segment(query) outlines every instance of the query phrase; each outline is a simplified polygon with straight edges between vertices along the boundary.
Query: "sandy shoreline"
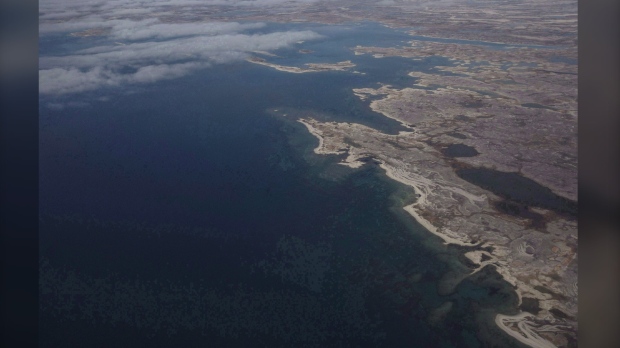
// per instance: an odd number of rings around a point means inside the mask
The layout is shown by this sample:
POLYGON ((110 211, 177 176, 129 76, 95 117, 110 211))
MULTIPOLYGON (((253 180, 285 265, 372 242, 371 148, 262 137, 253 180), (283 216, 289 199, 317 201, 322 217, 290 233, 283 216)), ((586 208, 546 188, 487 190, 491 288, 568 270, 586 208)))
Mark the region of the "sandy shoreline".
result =
POLYGON ((319 144, 315 149, 314 147, 314 152, 317 154, 337 154, 334 152, 329 152, 324 150, 324 140, 323 138, 314 127, 302 119, 300 119, 299 122, 305 125, 309 132, 319 140, 319 144))
MULTIPOLYGON (((382 156, 378 156, 377 160, 387 176, 392 179, 413 188, 418 196, 416 202, 403 207, 410 215, 428 231, 441 238, 444 243, 471 247, 483 242, 472 243, 468 234, 458 233, 453 232, 450 226, 438 227, 422 215, 424 211, 435 209, 434 204, 429 201, 429 196, 439 189, 444 190, 447 194, 460 196, 469 204, 476 204, 483 203, 489 199, 486 195, 479 193, 474 193, 457 186, 446 185, 442 181, 436 182, 431 178, 424 176, 398 160, 394 163, 386 163, 382 156)), ((496 243, 490 240, 486 240, 484 246, 494 248, 495 252, 490 254, 491 259, 481 262, 481 254, 486 253, 482 251, 465 253, 465 256, 481 266, 471 272, 468 276, 476 273, 486 266, 493 265, 501 276, 509 283, 513 285, 521 305, 524 296, 541 301, 541 307, 548 309, 550 305, 548 295, 537 290, 531 285, 514 276, 510 270, 510 261, 505 260, 504 256, 511 252, 506 245, 496 243)), ((298 119, 300 123, 304 124, 310 133, 319 139, 319 145, 313 150, 317 154, 344 154, 348 152, 348 157, 341 164, 354 168, 364 165, 358 159, 366 153, 354 147, 349 147, 345 150, 346 145, 331 138, 337 135, 329 133, 329 138, 325 140, 325 130, 317 127, 321 125, 337 132, 351 132, 350 127, 357 128, 349 124, 327 123, 323 124, 312 119, 298 119)), ((532 328, 527 324, 528 321, 541 319, 529 313, 511 317, 505 316, 496 317, 496 324, 504 331, 522 342, 535 348, 556 347, 545 339, 536 334, 532 328), (520 333, 510 328, 505 323, 514 323, 515 329, 525 331, 520 333)), ((555 324, 545 325, 552 328, 555 324)), ((546 332, 552 332, 556 330, 550 329, 546 332)))
POLYGON ((533 316, 531 313, 523 312, 513 316, 509 316, 501 314, 496 314, 495 321, 496 325, 509 335, 523 343, 534 348, 556 348, 556 346, 541 337, 533 331, 531 329, 527 323, 526 319, 533 316), (519 333, 511 329, 506 323, 516 323, 517 326, 522 334, 519 333))
POLYGON ((419 188, 414 181, 405 179, 405 178, 395 175, 393 168, 382 163, 381 162, 380 167, 385 170, 387 176, 392 179, 414 188, 415 192, 420 195, 418 196, 416 203, 404 206, 403 209, 413 216, 416 221, 417 221, 430 232, 444 240, 444 244, 454 244, 464 246, 472 246, 473 244, 462 241, 449 236, 446 234, 441 232, 427 220, 418 213, 415 208, 417 206, 424 205, 427 199, 427 195, 425 191, 419 188))
POLYGON ((304 64, 309 68, 302 68, 290 66, 286 66, 272 63, 270 63, 260 58, 255 57, 252 57, 245 60, 247 61, 256 64, 267 66, 275 69, 281 71, 292 73, 307 73, 311 72, 334 71, 344 71, 351 68, 357 66, 349 60, 335 63, 308 63, 304 64))

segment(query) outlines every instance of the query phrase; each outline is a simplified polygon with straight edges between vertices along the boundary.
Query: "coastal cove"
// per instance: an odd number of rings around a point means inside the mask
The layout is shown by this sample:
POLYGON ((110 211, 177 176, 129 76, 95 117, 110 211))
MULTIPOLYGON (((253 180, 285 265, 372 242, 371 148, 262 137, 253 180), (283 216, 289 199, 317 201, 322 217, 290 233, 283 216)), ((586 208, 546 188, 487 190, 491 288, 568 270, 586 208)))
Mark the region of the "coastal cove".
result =
MULTIPOLYGON (((292 73, 244 60, 210 67, 190 75, 153 84, 104 89, 80 94, 81 103, 71 103, 75 96, 42 96, 40 100, 40 168, 41 332, 43 347, 63 346, 68 333, 86 347, 94 336, 109 346, 240 346, 256 344, 267 347, 431 347, 526 347, 497 326, 496 315, 518 315, 519 299, 513 288, 490 264, 480 268, 463 254, 481 250, 482 246, 446 244, 402 208, 416 202, 420 192, 387 176, 382 163, 369 154, 357 168, 345 167, 347 152, 325 155, 314 153, 321 141, 300 120, 358 124, 393 137, 413 129, 372 109, 376 95, 359 98, 352 89, 412 86, 416 80, 409 72, 431 73, 439 66, 453 66, 455 62, 439 55, 416 60, 355 54, 355 46, 404 46, 411 37, 404 31, 367 22, 342 25, 296 24, 268 24, 256 32, 285 29, 312 30, 324 37, 265 53, 252 54, 274 65, 307 69, 308 64, 333 64, 350 61, 341 71, 315 71, 292 73)), ((62 38, 70 49, 89 44, 80 38, 62 38)), ((42 42, 41 54, 53 49, 58 51, 58 43, 42 42)), ((466 158, 478 154, 469 149, 466 158)))

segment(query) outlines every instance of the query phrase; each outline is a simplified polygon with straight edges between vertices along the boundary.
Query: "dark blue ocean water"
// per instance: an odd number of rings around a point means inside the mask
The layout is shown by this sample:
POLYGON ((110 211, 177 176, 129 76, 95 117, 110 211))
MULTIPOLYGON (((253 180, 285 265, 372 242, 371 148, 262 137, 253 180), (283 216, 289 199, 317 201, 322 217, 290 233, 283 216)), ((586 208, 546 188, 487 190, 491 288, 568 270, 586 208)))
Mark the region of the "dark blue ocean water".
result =
MULTIPOLYGON (((245 62, 220 65, 183 78, 144 86, 99 91, 59 98, 41 97, 40 136, 41 347, 99 346, 104 347, 454 347, 517 346, 491 324, 495 312, 514 313, 517 299, 510 287, 490 268, 453 286, 453 280, 468 272, 462 249, 444 246, 401 209, 415 192, 386 178, 380 169, 370 165, 354 170, 338 165, 335 157, 315 155, 312 150, 318 142, 294 119, 272 116, 268 110, 285 108, 324 120, 359 122, 392 134, 401 129, 397 123, 374 112, 352 94, 351 88, 376 87, 378 82, 404 86, 413 82, 405 73, 449 63, 444 57, 431 57, 422 61, 354 55, 348 47, 359 45, 394 45, 407 39, 406 34, 371 23, 344 26, 309 26, 326 38, 274 52, 281 57, 272 62, 300 66, 306 62, 352 60, 365 75, 342 72, 292 74, 245 62), (51 109, 44 105, 74 101, 86 102, 86 106, 51 109), (314 50, 311 54, 298 53, 299 48, 314 50), (436 308, 452 308, 442 315, 436 308)), ((42 42, 42 54, 58 50, 58 38, 42 42)), ((260 30, 304 29, 308 26, 275 24, 260 30)), ((67 48, 86 44, 68 41, 67 48)))

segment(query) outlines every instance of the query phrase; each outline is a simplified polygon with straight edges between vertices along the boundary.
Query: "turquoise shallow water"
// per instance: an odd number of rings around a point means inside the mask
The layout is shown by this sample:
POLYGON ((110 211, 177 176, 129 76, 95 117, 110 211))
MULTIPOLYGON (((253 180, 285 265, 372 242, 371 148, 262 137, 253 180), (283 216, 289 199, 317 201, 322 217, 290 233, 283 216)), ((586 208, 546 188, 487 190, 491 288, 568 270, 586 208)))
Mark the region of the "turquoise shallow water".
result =
MULTIPOLYGON (((298 121, 271 116, 268 111, 280 107, 310 112, 319 119, 362 123, 392 134, 401 129, 397 123, 373 112, 353 95, 350 88, 375 86, 379 82, 401 86, 411 82, 404 72, 429 69, 448 60, 438 56, 414 62, 398 58, 380 59, 354 55, 347 46, 376 44, 393 45, 406 40, 405 34, 371 23, 347 26, 311 26, 326 38, 277 52, 280 64, 300 65, 305 62, 352 60, 365 75, 336 72, 309 74, 292 74, 245 62, 217 66, 190 76, 128 90, 105 90, 62 98, 41 98, 40 133, 41 346, 119 346, 248 347, 472 347, 517 345, 491 324, 494 312, 514 313, 517 295, 489 268, 455 286, 453 280, 468 271, 460 249, 444 246, 400 208, 414 198, 413 191, 386 178, 381 170, 370 164, 355 171, 337 164, 334 157, 313 154, 317 142, 298 121), (81 100, 89 105, 59 110, 44 108, 45 103, 81 100), (300 47, 315 51, 311 54, 299 54, 300 47), (104 95, 108 101, 95 100, 104 95)), ((291 25, 272 25, 263 31, 306 27, 291 25)))

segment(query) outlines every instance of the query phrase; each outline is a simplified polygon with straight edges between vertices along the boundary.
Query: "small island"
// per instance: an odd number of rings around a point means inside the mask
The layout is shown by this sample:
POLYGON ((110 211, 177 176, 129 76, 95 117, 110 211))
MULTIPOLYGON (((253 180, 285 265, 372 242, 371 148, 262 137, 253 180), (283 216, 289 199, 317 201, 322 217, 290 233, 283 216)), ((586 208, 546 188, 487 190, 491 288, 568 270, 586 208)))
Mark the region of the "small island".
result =
POLYGON ((268 66, 280 71, 295 73, 322 72, 320 71, 344 71, 355 66, 356 65, 349 60, 335 63, 310 63, 304 64, 309 68, 303 68, 288 66, 280 65, 272 63, 267 62, 265 59, 257 57, 252 57, 247 59, 247 61, 253 63, 268 66))

